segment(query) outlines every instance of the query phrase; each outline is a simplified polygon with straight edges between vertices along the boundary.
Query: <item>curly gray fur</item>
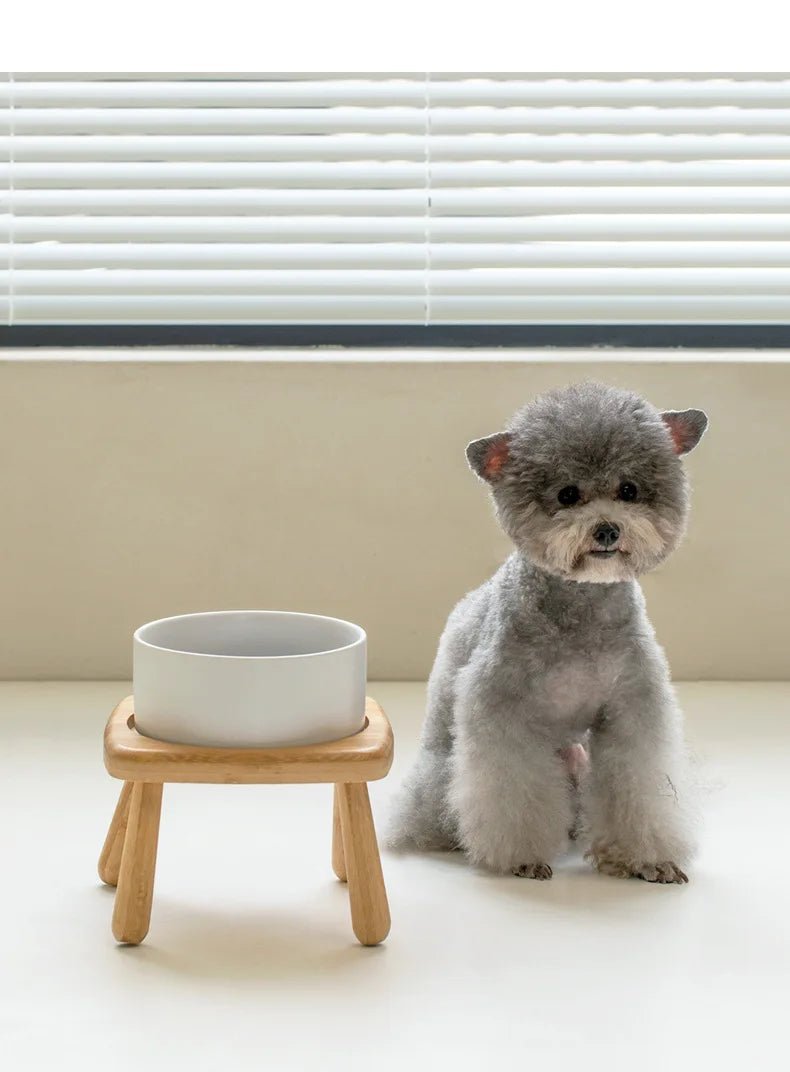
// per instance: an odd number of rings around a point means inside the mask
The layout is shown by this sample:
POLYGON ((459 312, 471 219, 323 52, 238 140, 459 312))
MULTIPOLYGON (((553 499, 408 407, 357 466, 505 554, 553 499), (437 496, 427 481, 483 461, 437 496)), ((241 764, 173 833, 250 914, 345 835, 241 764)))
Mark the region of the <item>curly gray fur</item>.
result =
POLYGON ((548 393, 519 410, 504 431, 469 444, 468 463, 490 487, 497 516, 516 549, 493 577, 457 604, 446 623, 428 686, 428 706, 417 759, 399 796, 388 840, 395 849, 463 849, 471 862, 494 871, 548 879, 553 861, 568 848, 569 831, 578 832, 593 862, 602 873, 681 883, 694 848, 695 809, 682 726, 665 659, 647 617, 637 577, 661 563, 682 539, 688 512, 688 484, 680 457, 700 440, 708 420, 700 410, 661 413, 635 394, 590 383, 548 393), (614 547, 603 549, 596 535, 604 522, 619 531, 614 547))

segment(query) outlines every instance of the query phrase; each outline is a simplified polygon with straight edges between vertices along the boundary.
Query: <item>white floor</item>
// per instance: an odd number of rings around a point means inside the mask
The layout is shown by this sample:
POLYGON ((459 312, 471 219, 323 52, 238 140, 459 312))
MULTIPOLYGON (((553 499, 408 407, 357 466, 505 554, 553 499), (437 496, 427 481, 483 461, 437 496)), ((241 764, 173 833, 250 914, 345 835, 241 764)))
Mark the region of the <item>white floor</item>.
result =
MULTIPOLYGON (((4 872, 0 886, 0 1051, 3 1068, 26 1071, 71 1064, 82 1069, 300 1070, 437 1069, 484 1062, 486 1067, 652 1069, 785 1067, 787 1004, 790 993, 790 930, 787 923, 790 712, 790 685, 693 684, 680 687, 692 738, 711 786, 704 851, 687 887, 663 887, 596 876, 578 858, 561 866, 550 883, 479 875, 459 858, 383 857, 394 926, 386 945, 370 950, 355 945, 350 931, 345 887, 335 881, 329 866, 331 792, 328 787, 167 787, 165 795, 153 916, 149 938, 138 948, 116 947, 109 932, 113 893, 96 879, 96 860, 118 790, 101 765, 101 731, 110 706, 125 693, 123 684, 0 684, 0 802, 4 872)), ((413 751, 424 694, 420 684, 379 684, 369 689, 386 706, 396 731, 397 761, 390 779, 371 788, 380 826, 390 795, 413 751)))

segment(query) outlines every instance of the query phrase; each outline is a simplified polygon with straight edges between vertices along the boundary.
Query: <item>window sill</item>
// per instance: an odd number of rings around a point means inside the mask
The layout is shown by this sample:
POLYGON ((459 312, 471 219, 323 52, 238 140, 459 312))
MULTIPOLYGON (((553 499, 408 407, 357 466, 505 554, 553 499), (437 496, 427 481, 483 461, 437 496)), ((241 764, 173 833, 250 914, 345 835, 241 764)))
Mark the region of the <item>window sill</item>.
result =
POLYGON ((0 348, 0 363, 24 362, 97 363, 246 363, 395 364, 583 364, 720 363, 783 364, 790 361, 790 349, 708 349, 555 348, 521 349, 499 348, 434 348, 418 349, 403 347, 373 349, 334 347, 274 348, 201 347, 175 346, 169 348, 71 347, 0 348))

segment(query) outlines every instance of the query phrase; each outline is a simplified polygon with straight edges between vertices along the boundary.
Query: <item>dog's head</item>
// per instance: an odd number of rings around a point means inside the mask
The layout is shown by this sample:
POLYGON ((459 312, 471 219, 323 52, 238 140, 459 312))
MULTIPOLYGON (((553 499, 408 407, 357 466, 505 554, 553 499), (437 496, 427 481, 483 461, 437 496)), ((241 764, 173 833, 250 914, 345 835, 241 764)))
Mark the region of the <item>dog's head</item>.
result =
POLYGON ((498 518, 515 545, 540 567, 571 581, 609 583, 631 579, 657 566, 678 544, 684 532, 688 510, 688 484, 680 457, 696 447, 707 426, 707 416, 699 409, 661 412, 635 394, 599 384, 587 383, 549 392, 515 414, 504 431, 469 443, 466 454, 471 467, 491 488, 498 518))

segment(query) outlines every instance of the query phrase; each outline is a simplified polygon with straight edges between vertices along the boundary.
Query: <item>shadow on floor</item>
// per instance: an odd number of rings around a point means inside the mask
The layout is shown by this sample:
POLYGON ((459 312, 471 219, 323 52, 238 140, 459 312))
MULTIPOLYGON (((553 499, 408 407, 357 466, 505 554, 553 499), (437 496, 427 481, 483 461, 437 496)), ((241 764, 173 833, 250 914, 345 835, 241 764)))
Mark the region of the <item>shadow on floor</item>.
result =
MULTIPOLYGON (((302 909, 292 911, 268 908, 257 910, 204 906, 178 901, 159 895, 155 898, 150 933, 140 946, 117 946, 118 955, 131 960, 139 971, 167 972, 179 977, 240 982, 248 980, 261 984, 303 978, 318 986, 322 978, 331 975, 334 984, 341 977, 369 967, 372 959, 386 956, 386 945, 367 948, 357 943, 351 930, 346 887, 338 883, 326 891, 335 908, 334 919, 316 920, 302 909)), ((109 887, 101 887, 110 902, 115 891, 109 887)))

